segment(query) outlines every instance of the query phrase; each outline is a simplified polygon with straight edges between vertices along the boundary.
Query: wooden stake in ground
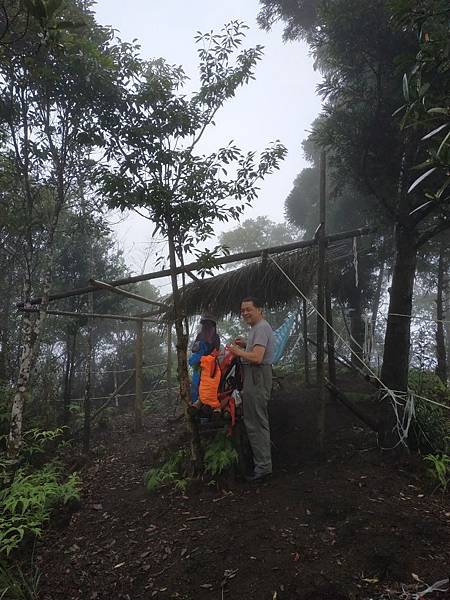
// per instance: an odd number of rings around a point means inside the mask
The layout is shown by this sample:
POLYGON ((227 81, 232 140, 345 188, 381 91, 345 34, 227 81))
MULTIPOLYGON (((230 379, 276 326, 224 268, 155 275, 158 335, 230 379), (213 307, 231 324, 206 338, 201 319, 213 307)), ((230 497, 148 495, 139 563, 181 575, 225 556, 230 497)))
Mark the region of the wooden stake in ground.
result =
MULTIPOLYGON (((91 396, 92 361, 92 354, 93 350, 92 345, 92 332, 93 326, 92 319, 88 318, 88 331, 86 341, 86 360, 85 383, 84 398, 83 402, 84 408, 83 446, 84 452, 88 452, 90 447, 91 421, 91 396)), ((93 313, 93 295, 91 291, 89 295, 89 312, 93 313)))
POLYGON ((329 266, 327 262, 326 268, 325 291, 326 317, 328 325, 327 326, 327 345, 328 367, 328 372, 330 381, 335 387, 336 383, 336 371, 335 350, 333 326, 333 320, 331 300, 331 295, 329 283, 329 266))
POLYGON ((320 405, 318 415, 319 448, 323 451, 325 435, 325 404, 326 400, 324 374, 324 322, 320 315, 324 316, 325 266, 326 240, 325 241, 326 215, 326 153, 322 151, 320 159, 320 221, 318 231, 318 278, 317 309, 320 314, 317 315, 317 363, 316 368, 317 384, 319 388, 319 398, 320 405))
POLYGON ((167 368, 166 372, 167 386, 167 403, 169 407, 171 403, 172 393, 172 327, 173 327, 170 321, 167 326, 167 368))
POLYGON ((135 415, 135 431, 142 431, 143 425, 143 323, 142 320, 136 323, 136 334, 135 357, 135 403, 134 407, 135 415))
POLYGON ((302 314, 303 328, 304 357, 305 379, 305 384, 308 385, 310 384, 309 361, 308 338, 307 307, 307 303, 306 298, 303 298, 302 314))

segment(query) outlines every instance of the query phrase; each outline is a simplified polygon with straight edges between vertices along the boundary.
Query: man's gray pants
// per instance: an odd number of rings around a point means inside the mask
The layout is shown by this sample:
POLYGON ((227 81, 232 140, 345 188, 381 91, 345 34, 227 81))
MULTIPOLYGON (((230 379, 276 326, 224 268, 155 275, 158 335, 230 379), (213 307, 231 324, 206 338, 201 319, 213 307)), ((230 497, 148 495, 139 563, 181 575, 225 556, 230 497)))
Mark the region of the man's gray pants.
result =
POLYGON ((255 469, 255 474, 267 474, 272 472, 271 449, 270 433, 268 413, 268 404, 270 397, 272 386, 272 365, 244 365, 243 406, 243 418, 252 451, 255 469))

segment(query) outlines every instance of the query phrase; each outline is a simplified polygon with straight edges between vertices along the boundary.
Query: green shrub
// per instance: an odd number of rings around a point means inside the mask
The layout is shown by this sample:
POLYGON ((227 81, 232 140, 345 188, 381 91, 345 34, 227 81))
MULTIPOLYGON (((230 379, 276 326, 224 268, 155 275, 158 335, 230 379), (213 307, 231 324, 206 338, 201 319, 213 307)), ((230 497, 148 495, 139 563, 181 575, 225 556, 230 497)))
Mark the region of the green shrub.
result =
POLYGON ((25 432, 23 436, 23 445, 21 451, 21 453, 27 462, 31 460, 36 454, 44 454, 52 443, 59 445, 63 440, 64 431, 63 427, 50 430, 43 430, 36 427, 25 432))
POLYGON ((446 404, 450 403, 449 390, 444 385, 438 376, 432 371, 428 371, 417 369, 411 369, 409 373, 408 385, 411 390, 420 395, 433 400, 446 404))
POLYGON ((189 479, 183 476, 183 465, 185 461, 186 455, 184 450, 179 450, 169 457, 169 459, 159 467, 156 467, 149 470, 145 476, 145 485, 148 491, 152 493, 167 485, 172 485, 178 490, 184 493, 189 483, 189 479))
POLYGON ((214 477, 218 476, 238 462, 238 454, 233 445, 231 438, 221 431, 208 446, 204 457, 205 467, 205 471, 214 477))
POLYGON ((423 451, 435 453, 446 453, 448 449, 449 435, 449 428, 447 410, 429 402, 424 398, 443 404, 448 404, 449 400, 448 391, 436 374, 430 371, 422 371, 414 369, 410 371, 409 380, 409 389, 423 398, 417 397, 415 399, 415 419, 412 425, 411 431, 413 442, 417 448, 423 451))
POLYGON ((444 493, 447 489, 450 479, 450 456, 443 454, 433 455, 435 454, 429 454, 423 458, 432 465, 428 470, 429 475, 437 482, 439 487, 440 487, 444 493))
POLYGON ((29 474, 25 468, 17 470, 11 485, 0 492, 0 502, 2 509, 0 516, 0 553, 8 554, 20 545, 25 536, 30 535, 41 536, 43 525, 48 519, 52 508, 58 504, 64 504, 73 499, 79 499, 79 491, 80 481, 76 473, 71 475, 66 481, 62 482, 62 468, 55 464, 49 464, 39 470, 29 474))

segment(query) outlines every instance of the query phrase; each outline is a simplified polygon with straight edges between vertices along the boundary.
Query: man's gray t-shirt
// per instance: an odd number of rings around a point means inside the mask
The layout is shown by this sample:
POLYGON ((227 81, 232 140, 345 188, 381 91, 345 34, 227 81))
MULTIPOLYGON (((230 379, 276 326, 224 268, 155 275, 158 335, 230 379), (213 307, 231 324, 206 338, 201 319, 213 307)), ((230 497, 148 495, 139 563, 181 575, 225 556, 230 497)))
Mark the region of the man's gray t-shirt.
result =
POLYGON ((255 345, 265 346, 265 351, 262 363, 260 364, 272 364, 273 358, 275 351, 275 337, 271 326, 265 319, 261 319, 259 322, 252 326, 249 333, 246 347, 246 351, 252 351, 255 345))

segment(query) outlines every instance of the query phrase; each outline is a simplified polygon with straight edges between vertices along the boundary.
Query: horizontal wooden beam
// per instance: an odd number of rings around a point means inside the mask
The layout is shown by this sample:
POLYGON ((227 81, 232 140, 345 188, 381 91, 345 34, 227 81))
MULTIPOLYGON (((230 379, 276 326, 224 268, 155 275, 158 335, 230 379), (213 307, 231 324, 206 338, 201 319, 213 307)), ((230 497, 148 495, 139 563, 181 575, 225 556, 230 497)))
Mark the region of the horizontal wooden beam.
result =
MULTIPOLYGON (((47 309, 46 313, 52 315, 70 317, 78 318, 83 317, 97 319, 106 319, 124 321, 158 322, 157 319, 148 318, 137 316, 133 316, 109 314, 89 313, 80 312, 60 311, 51 309, 47 309)), ((36 307, 19 307, 19 310, 23 312, 32 312, 36 313, 40 310, 36 307)))
MULTIPOLYGON (((239 262, 248 259, 260 257, 263 252, 270 254, 278 254, 295 250, 314 246, 318 244, 318 239, 313 239, 290 243, 285 245, 265 248, 253 251, 244 252, 223 257, 214 262, 214 267, 235 262, 239 262)), ((124 278, 109 282, 110 286, 116 287, 169 276, 171 275, 171 269, 165 269, 160 271, 124 278)), ((362 236, 374 232, 374 228, 365 227, 353 230, 331 235, 324 237, 327 244, 346 239, 362 236)), ((71 290, 67 292, 61 292, 49 295, 49 301, 81 295, 98 290, 94 285, 84 287, 71 290)), ((175 269, 175 274, 177 275, 182 273, 204 269, 205 265, 200 260, 175 269)), ((43 299, 39 297, 30 300, 29 304, 34 305, 39 305, 43 299)), ((24 302, 15 305, 19 308, 23 308, 24 302)), ((157 315, 161 313, 161 310, 154 313, 157 315)))
POLYGON ((99 288, 104 289, 116 294, 148 304, 154 305, 164 309, 165 310, 169 310, 170 306, 163 303, 152 300, 138 294, 133 293, 114 286, 108 283, 93 279, 89 280, 92 284, 92 285, 99 288))

